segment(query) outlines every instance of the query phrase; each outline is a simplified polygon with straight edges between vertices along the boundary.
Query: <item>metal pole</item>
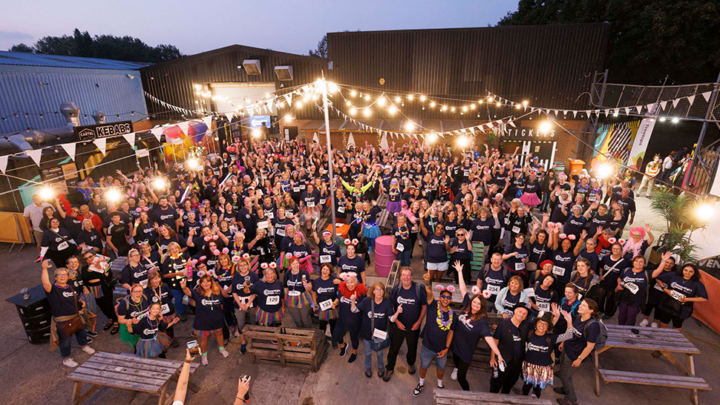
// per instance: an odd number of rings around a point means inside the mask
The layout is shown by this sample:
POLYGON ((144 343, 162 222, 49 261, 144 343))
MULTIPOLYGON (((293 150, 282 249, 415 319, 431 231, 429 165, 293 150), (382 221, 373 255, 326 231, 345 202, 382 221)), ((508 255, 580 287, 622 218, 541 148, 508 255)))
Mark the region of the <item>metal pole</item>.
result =
POLYGON ((689 183, 691 173, 696 159, 698 159, 703 140, 707 129, 708 121, 711 117, 716 100, 717 99, 718 87, 720 84, 720 74, 719 74, 714 87, 710 98, 708 108, 705 117, 703 121, 703 125, 692 157, 690 161, 686 170, 685 176, 683 180, 682 189, 686 188, 688 181, 689 183))
MULTIPOLYGON (((606 69, 603 76, 603 83, 598 103, 601 106, 603 102, 606 88, 608 72, 608 69, 606 69)), ((593 127, 590 135, 592 140, 594 138, 597 132, 598 127, 599 123, 599 113, 595 119, 593 123, 593 127)), ((580 156, 584 156, 585 144, 582 144, 582 151, 580 156)), ((592 118, 589 120, 593 121, 592 118)), ((582 137, 585 138, 585 136, 582 137)), ((552 162, 549 163, 552 164, 552 162)))
POLYGON ((336 224, 335 209, 335 180, 333 174, 333 166, 330 130, 328 102, 327 91, 327 84, 324 80, 324 72, 323 74, 323 104, 325 124, 326 134, 328 165, 330 188, 329 198, 331 201, 332 232, 333 240, 336 236, 336 229, 335 222, 336 224))

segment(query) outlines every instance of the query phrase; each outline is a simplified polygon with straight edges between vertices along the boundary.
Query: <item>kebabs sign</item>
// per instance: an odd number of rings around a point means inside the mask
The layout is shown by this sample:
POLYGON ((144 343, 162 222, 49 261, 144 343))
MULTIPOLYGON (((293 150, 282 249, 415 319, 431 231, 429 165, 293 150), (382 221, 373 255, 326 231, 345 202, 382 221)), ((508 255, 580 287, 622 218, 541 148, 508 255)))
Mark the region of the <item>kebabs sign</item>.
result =
POLYGON ((73 128, 78 141, 84 141, 117 136, 133 133, 133 126, 131 121, 121 121, 110 123, 75 127, 73 128))

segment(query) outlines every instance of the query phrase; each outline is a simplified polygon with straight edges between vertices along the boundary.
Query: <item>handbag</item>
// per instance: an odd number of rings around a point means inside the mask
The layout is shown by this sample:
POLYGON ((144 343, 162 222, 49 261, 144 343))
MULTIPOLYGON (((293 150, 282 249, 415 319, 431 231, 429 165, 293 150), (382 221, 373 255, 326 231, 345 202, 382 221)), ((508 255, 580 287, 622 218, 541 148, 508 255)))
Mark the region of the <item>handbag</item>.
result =
POLYGON ((56 323, 66 337, 70 337, 76 333, 84 328, 83 320, 80 318, 77 306, 77 295, 73 289, 73 293, 75 304, 76 313, 73 318, 68 321, 60 323, 56 323))
MULTIPOLYGON (((371 342, 372 350, 376 351, 380 351, 390 346, 390 338, 389 333, 384 340, 382 340, 374 336, 371 337, 371 342)), ((375 299, 371 298, 371 330, 373 334, 375 330, 374 325, 375 321, 374 314, 374 309, 375 305, 374 303, 375 299)))

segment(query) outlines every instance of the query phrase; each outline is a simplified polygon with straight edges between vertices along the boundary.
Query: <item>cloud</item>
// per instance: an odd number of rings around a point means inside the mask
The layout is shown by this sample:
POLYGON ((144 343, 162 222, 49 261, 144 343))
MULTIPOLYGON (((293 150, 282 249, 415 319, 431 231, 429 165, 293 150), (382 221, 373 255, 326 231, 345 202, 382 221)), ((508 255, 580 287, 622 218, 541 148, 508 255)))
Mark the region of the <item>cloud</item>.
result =
POLYGON ((17 44, 24 43, 31 46, 34 41, 34 36, 29 34, 16 31, 4 31, 0 30, 0 49, 6 50, 13 46, 17 44))

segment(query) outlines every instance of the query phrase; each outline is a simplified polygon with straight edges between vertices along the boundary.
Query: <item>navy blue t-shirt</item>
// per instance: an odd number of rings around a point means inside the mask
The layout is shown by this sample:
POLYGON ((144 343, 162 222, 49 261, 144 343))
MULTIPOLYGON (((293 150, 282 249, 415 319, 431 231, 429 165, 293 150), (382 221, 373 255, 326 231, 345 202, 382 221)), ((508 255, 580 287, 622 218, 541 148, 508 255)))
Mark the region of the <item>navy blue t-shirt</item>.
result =
POLYGON ((491 297, 489 300, 494 302, 495 298, 499 292, 502 288, 506 287, 509 277, 506 271, 502 268, 499 270, 493 270, 490 265, 486 265, 488 270, 486 275, 483 275, 485 269, 481 270, 482 280, 483 281, 482 285, 483 291, 490 291, 491 297))
POLYGON ((341 251, 338 245, 332 242, 331 241, 331 245, 326 244, 325 240, 321 240, 319 244, 319 263, 321 264, 330 262, 334 268, 335 266, 336 268, 338 259, 341 255, 341 251))
POLYGON ((408 329, 420 318, 422 307, 427 305, 427 294, 424 286, 420 286, 419 291, 419 297, 416 291, 416 283, 413 282, 409 289, 405 289, 401 284, 397 286, 396 293, 392 294, 393 306, 394 311, 396 311, 399 305, 402 304, 403 312, 398 316, 398 320, 408 329))
POLYGON ((428 305, 425 324, 421 333, 422 343, 425 348, 433 352, 437 353, 445 349, 448 334, 450 330, 454 330, 457 321, 457 317, 450 307, 447 313, 440 311, 440 319, 438 315, 439 302, 435 301, 428 305), (439 323, 448 322, 447 330, 442 330, 439 323))
POLYGON ((357 302, 363 297, 358 294, 356 298, 356 312, 352 312, 352 303, 350 299, 343 296, 341 292, 338 289, 336 296, 339 302, 339 315, 338 322, 347 325, 359 325, 362 321, 362 314, 357 308, 357 302))
MULTIPOLYGON (((512 355, 514 358, 518 358, 522 356, 521 338, 520 333, 520 329, 513 324, 511 320, 507 320, 510 325, 514 344, 513 346, 512 355)), ((504 329, 500 323, 494 333, 493 338, 497 340, 501 340, 503 336, 504 329)), ((506 361, 511 360, 507 359, 506 361)))
POLYGON ((526 352, 525 361, 529 364, 540 366, 549 366, 553 364, 552 355, 552 350, 556 347, 558 335, 545 333, 547 334, 540 336, 536 335, 533 331, 529 335, 526 346, 526 352))
POLYGON ((434 234, 430 235, 429 233, 428 238, 428 256, 427 263, 442 263, 448 261, 447 252, 444 240, 444 236, 438 236, 434 234))
MULTIPOLYGON (((458 355, 462 361, 469 364, 472 360, 473 354, 478 345, 479 340, 482 338, 492 336, 486 317, 484 316, 473 322, 468 314, 462 312, 458 317, 454 330, 454 334, 451 346, 453 354, 458 355)), ((467 306, 470 300, 470 296, 466 294, 463 300, 462 307, 467 306)))
POLYGON ((222 296, 213 294, 209 296, 200 295, 196 289, 190 289, 195 304, 196 312, 193 323, 193 329, 201 331, 210 331, 222 328, 224 323, 224 315, 222 307, 222 296))
POLYGON ((622 273, 620 277, 625 290, 620 297, 620 301, 627 303, 631 306, 640 307, 643 293, 647 290, 649 283, 649 276, 645 270, 638 273, 633 272, 632 268, 626 268, 622 273), (637 287, 636 293, 632 291, 637 287))
POLYGON ((246 282, 250 282, 250 287, 259 280, 258 275, 250 270, 247 275, 242 276, 238 270, 233 276, 232 283, 232 293, 238 294, 238 297, 247 297, 253 294, 251 292, 245 293, 244 288, 246 282))
POLYGON ((325 280, 319 277, 312 282, 312 290, 316 293, 317 297, 317 303, 319 304, 325 301, 329 300, 333 301, 337 296, 337 292, 338 288, 336 284, 334 284, 335 276, 331 276, 329 279, 325 280))
POLYGON ((364 297, 356 306, 362 313, 362 318, 361 337, 365 340, 370 340, 373 336, 371 313, 374 313, 374 328, 383 331, 387 331, 389 320, 393 314, 393 309, 392 304, 389 299, 385 298, 380 304, 375 303, 373 311, 372 299, 369 297, 364 297))
POLYGON ((341 257, 338 261, 338 272, 354 273, 359 281, 362 281, 361 275, 365 270, 365 261, 360 257, 356 255, 354 258, 350 259, 346 255, 341 257))
POLYGON ((452 255, 452 261, 457 260, 472 260, 473 256, 473 251, 470 249, 468 249, 468 243, 467 239, 461 243, 457 238, 451 240, 450 245, 452 247, 457 247, 457 251, 452 255))
POLYGON ((612 291, 617 287, 617 280, 621 272, 629 263, 622 257, 616 261, 612 259, 611 255, 602 257, 600 273, 605 277, 599 282, 605 290, 612 291))
POLYGON ((262 281, 255 282, 250 288, 251 293, 256 295, 256 299, 254 301, 261 310, 268 312, 276 312, 280 310, 282 305, 281 303, 284 296, 282 284, 279 280, 275 280, 273 283, 269 283, 262 281))
POLYGON ((564 350, 570 360, 576 360, 585 348, 588 343, 596 343, 600 332, 600 326, 598 321, 591 317, 582 323, 580 314, 573 319, 573 337, 570 339, 564 342, 564 350))
POLYGON ((575 260, 575 256, 572 250, 565 252, 560 247, 552 253, 550 257, 554 264, 553 272, 560 283, 568 283, 570 280, 572 270, 575 260))

